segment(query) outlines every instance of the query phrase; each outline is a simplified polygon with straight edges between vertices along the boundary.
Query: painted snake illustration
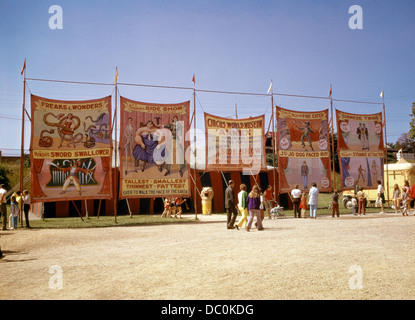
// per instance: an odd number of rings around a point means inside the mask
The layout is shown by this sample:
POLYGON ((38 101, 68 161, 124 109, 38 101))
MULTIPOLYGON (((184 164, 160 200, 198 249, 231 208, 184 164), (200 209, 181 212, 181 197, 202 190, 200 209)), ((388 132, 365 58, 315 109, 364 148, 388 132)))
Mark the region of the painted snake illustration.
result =
POLYGON ((53 142, 53 138, 48 136, 44 136, 44 132, 45 133, 53 134, 54 133, 54 129, 49 129, 51 130, 42 130, 40 133, 40 138, 38 144, 41 147, 49 147, 51 146, 53 142))
POLYGON ((66 145, 69 146, 72 144, 76 148, 76 143, 80 143, 82 141, 83 137, 82 133, 74 134, 81 124, 80 117, 75 116, 70 113, 66 115, 62 114, 57 115, 57 116, 50 112, 44 115, 43 120, 46 125, 56 127, 61 140, 59 147, 62 147, 63 141, 70 142, 66 145), (53 117, 60 122, 52 122, 48 120, 48 117, 53 117))
POLYGON ((108 127, 108 123, 102 123, 106 114, 107 113, 101 113, 95 120, 90 116, 88 116, 84 119, 86 120, 89 118, 95 125, 91 125, 86 129, 85 127, 86 125, 84 121, 84 130, 85 132, 89 132, 89 135, 98 139, 104 140, 105 139, 109 139, 108 127), (97 129, 98 124, 99 125, 99 129, 97 131, 97 129))

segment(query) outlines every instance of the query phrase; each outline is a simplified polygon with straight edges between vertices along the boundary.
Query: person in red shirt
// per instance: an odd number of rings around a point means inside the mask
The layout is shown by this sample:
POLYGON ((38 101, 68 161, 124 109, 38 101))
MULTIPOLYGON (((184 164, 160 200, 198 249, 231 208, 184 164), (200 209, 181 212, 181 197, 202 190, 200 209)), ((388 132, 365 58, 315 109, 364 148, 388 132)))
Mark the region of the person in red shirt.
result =
POLYGON ((414 208, 415 196, 415 184, 413 185, 411 186, 413 187, 410 187, 409 195, 410 199, 409 198, 410 202, 410 208, 414 208))
POLYGON ((268 185, 268 187, 263 194, 264 200, 265 209, 268 215, 268 218, 272 219, 271 218, 270 212, 271 206, 271 202, 273 199, 272 185, 268 185))

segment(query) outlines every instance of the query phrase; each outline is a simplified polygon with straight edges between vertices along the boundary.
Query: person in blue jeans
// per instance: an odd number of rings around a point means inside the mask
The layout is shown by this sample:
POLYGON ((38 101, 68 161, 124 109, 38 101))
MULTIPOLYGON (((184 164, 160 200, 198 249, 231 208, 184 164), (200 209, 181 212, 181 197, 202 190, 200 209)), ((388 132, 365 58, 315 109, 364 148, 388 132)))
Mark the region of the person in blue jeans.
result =
POLYGON ((318 202, 319 189, 318 191, 316 183, 312 183, 311 186, 312 186, 309 191, 309 204, 308 202, 310 209, 310 218, 316 218, 318 202))

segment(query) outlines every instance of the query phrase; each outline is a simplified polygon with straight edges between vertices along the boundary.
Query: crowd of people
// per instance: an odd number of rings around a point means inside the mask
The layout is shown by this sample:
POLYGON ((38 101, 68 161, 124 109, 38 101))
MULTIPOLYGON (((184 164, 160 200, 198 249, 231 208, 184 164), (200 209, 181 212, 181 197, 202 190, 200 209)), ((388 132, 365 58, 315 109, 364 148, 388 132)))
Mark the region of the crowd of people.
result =
POLYGON ((401 212, 404 216, 409 214, 409 210, 414 207, 415 197, 415 184, 411 187, 410 188, 409 183, 406 179, 402 188, 399 188, 398 184, 395 184, 393 190, 393 209, 395 210, 395 214, 401 212))
MULTIPOLYGON (((241 184, 236 200, 234 196, 234 183, 231 179, 225 192, 225 207, 227 214, 227 229, 235 229, 244 228, 249 232, 256 216, 256 221, 255 225, 258 230, 263 230, 264 211, 270 219, 271 202, 273 195, 272 188, 270 185, 263 194, 258 185, 254 185, 249 193, 245 184, 241 184), (239 212, 242 216, 236 224, 236 220, 239 212)), ((289 194, 293 204, 293 214, 294 218, 307 218, 307 209, 309 209, 309 218, 316 219, 319 197, 319 192, 316 183, 312 183, 310 188, 307 192, 299 189, 299 185, 296 185, 289 194)), ((404 215, 408 215, 410 208, 414 206, 415 200, 415 184, 410 188, 409 182, 405 180, 403 188, 399 188, 397 184, 394 186, 393 199, 395 214, 400 212, 404 215)), ((356 184, 351 198, 352 206, 352 213, 357 216, 361 216, 366 215, 366 210, 368 199, 365 189, 356 184)), ((331 210, 332 217, 340 217, 340 212, 339 208, 341 192, 334 190, 331 199, 331 205, 328 206, 331 210)), ((378 180, 376 206, 381 208, 380 214, 385 214, 385 190, 380 180, 378 180)))
POLYGON ((17 228, 18 220, 18 216, 22 217, 22 213, 24 213, 25 220, 27 228, 30 228, 29 219, 29 213, 31 200, 28 190, 24 190, 22 195, 21 191, 16 191, 12 194, 10 204, 10 214, 7 218, 7 201, 6 196, 7 192, 3 184, 0 184, 0 211, 2 219, 2 230, 7 230, 7 222, 10 230, 17 228))
MULTIPOLYGON (((260 231, 264 229, 263 222, 266 213, 269 219, 271 218, 272 200, 274 197, 271 184, 267 188, 263 193, 258 185, 253 186, 249 193, 245 184, 240 184, 236 200, 234 194, 234 181, 230 180, 225 191, 225 207, 227 214, 227 229, 235 229, 244 228, 249 232, 252 227, 253 222, 256 217, 255 227, 260 231), (236 219, 240 212, 242 216, 236 224, 236 219)), ((306 217, 306 211, 309 206, 310 210, 310 217, 315 219, 317 215, 317 211, 319 191, 317 187, 316 183, 312 183, 308 194, 300 190, 298 185, 292 190, 291 194, 294 206, 294 218, 306 217)))
MULTIPOLYGON (((255 226, 259 230, 263 230, 263 221, 266 213, 269 219, 271 218, 272 200, 274 197, 271 184, 263 193, 258 185, 254 185, 248 193, 246 184, 240 184, 236 200, 234 194, 234 181, 230 180, 225 191, 225 209, 227 213, 227 229, 234 229, 245 228, 247 232, 251 229, 255 216, 256 218, 255 226), (241 217, 236 224, 236 219, 240 212, 241 217)), ((312 183, 310 189, 306 192, 299 189, 299 185, 295 186, 289 194, 293 204, 293 214, 294 218, 306 218, 307 209, 309 209, 310 218, 316 219, 319 196, 319 192, 316 183, 312 183)), ((24 213, 27 228, 30 228, 29 220, 30 200, 30 196, 28 190, 24 190, 22 195, 20 191, 15 191, 11 197, 10 214, 8 218, 8 223, 9 229, 17 229, 18 217, 24 213)), ((415 184, 411 187, 406 179, 401 189, 396 183, 393 189, 392 200, 395 213, 402 213, 404 216, 409 214, 409 210, 414 206, 415 200, 415 184)), ((183 203, 188 208, 186 200, 181 197, 164 198, 164 210, 161 217, 170 217, 181 218, 183 203)), ((361 216, 366 214, 367 196, 363 188, 358 186, 356 182, 354 189, 354 193, 351 199, 352 207, 352 212, 354 215, 361 216)), ((0 211, 2 219, 2 230, 7 230, 7 218, 6 191, 3 185, 0 185, 0 211)), ((376 205, 381 208, 381 214, 384 214, 385 192, 384 187, 379 179, 378 182, 376 205)), ((341 195, 337 190, 333 191, 331 205, 332 217, 340 217, 339 208, 339 199, 341 195)))
POLYGON ((172 217, 182 219, 181 215, 183 211, 182 208, 183 203, 184 203, 188 209, 188 206, 186 200, 181 197, 173 197, 169 198, 167 197, 163 199, 164 206, 164 210, 161 216, 164 217, 172 217))

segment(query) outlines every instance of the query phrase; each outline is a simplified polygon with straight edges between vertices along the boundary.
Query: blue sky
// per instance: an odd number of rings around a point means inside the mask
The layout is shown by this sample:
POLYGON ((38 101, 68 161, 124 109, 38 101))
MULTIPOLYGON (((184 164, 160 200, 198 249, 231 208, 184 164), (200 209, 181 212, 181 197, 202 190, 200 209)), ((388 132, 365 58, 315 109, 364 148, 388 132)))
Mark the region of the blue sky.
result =
MULTIPOLYGON (((23 62, 27 58, 27 78, 34 78, 113 83, 116 66, 119 72, 119 82, 155 85, 193 87, 192 77, 195 72, 197 89, 262 93, 266 93, 272 78, 275 93, 326 97, 332 84, 334 99, 382 102, 379 94, 384 89, 386 106, 387 142, 395 142, 401 134, 409 131, 410 109, 415 97, 415 1, 360 0, 354 1, 251 0, 135 1, 47 1, 0 0, 0 149, 5 154, 20 154, 23 81, 20 72, 23 62), (349 8, 353 5, 360 5, 363 11, 363 30, 349 29, 349 8), (61 5, 63 12, 63 29, 49 29, 49 20, 52 15, 48 12, 51 5, 61 5)), ((239 118, 265 114, 268 122, 271 115, 271 97, 209 93, 199 92, 196 98, 197 127, 203 130, 203 112, 225 117, 233 117, 236 103, 239 118)), ((114 94, 114 86, 91 86, 33 81, 29 80, 26 95, 26 105, 30 114, 30 93, 46 97, 67 100, 92 99, 114 94)), ((120 86, 119 93, 128 98, 147 102, 170 103, 192 100, 192 90, 179 90, 120 86)), ((330 100, 285 97, 276 95, 273 102, 287 109, 313 111, 330 108, 330 100)), ((353 113, 374 113, 383 111, 382 105, 355 104, 335 101, 334 108, 353 113)), ((25 123, 25 150, 30 146, 30 122, 25 123)))

